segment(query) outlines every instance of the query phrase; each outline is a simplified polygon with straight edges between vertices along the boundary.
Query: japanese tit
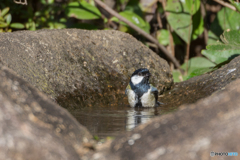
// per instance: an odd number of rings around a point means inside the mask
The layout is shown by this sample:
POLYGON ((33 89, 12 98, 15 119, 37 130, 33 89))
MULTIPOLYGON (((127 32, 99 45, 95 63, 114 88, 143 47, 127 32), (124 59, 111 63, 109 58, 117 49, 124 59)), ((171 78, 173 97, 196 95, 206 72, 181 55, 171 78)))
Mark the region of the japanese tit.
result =
POLYGON ((125 91, 125 93, 128 97, 128 101, 131 107, 154 107, 159 105, 161 103, 157 101, 158 99, 158 92, 157 88, 156 88, 149 83, 149 79, 151 75, 148 69, 144 68, 139 68, 141 69, 136 70, 132 75, 129 83, 125 91))

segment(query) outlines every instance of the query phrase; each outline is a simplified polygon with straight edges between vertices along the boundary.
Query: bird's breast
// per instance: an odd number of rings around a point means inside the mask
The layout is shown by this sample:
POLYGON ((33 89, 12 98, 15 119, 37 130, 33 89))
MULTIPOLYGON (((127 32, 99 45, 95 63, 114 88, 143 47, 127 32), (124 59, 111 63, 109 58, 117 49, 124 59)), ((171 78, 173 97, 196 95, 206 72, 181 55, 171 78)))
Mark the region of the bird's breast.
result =
POLYGON ((129 89, 127 91, 128 101, 131 107, 135 107, 135 106, 138 102, 138 97, 134 91, 129 89))
POLYGON ((156 100, 154 94, 151 93, 151 88, 146 92, 144 93, 140 99, 141 99, 142 106, 145 107, 154 107, 156 104, 156 100))

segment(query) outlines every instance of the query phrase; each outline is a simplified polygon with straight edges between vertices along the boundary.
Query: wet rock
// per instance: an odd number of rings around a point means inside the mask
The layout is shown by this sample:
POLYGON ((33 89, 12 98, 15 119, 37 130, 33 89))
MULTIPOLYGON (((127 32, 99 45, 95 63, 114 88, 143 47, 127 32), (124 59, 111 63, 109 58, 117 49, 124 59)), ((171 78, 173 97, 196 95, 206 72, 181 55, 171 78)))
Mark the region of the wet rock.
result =
POLYGON ((79 160, 85 152, 84 145, 91 142, 92 137, 85 127, 81 126, 66 110, 54 103, 44 95, 31 86, 29 83, 22 79, 9 69, 0 65, 0 143, 0 159, 11 160, 41 160, 46 159, 57 160, 64 159, 79 160))
MULTIPOLYGON (((174 159, 210 159, 210 151, 217 152, 235 152, 240 150, 239 135, 240 137, 240 80, 238 79, 206 98, 201 100, 194 104, 181 106, 177 112, 170 114, 164 115, 151 121, 151 122, 141 125, 131 132, 129 132, 119 137, 112 143, 111 150, 111 154, 116 154, 121 157, 121 159, 141 160, 174 159)), ((216 79, 216 84, 221 82, 224 83, 226 82, 216 79)), ((225 76, 220 71, 218 76, 225 76)), ((232 79, 234 73, 227 79, 232 79)), ((234 75, 238 75, 236 71, 234 75)), ((229 74, 225 74, 226 78, 229 74)))
POLYGON ((161 101, 165 104, 165 107, 175 109, 179 106, 183 104, 188 104, 193 103, 202 98, 209 96, 216 91, 223 89, 226 85, 239 78, 240 78, 240 57, 237 57, 234 59, 229 63, 219 69, 216 70, 210 73, 195 77, 183 82, 177 83, 174 85, 172 89, 164 93, 163 97, 161 97, 161 101))
POLYGON ((124 95, 124 91, 130 76, 134 70, 143 67, 149 68, 152 75, 151 80, 161 93, 172 85, 172 76, 167 62, 154 53, 147 47, 128 34, 113 30, 105 31, 91 31, 75 29, 65 29, 61 30, 49 30, 27 31, 0 34, 0 62, 15 71, 26 80, 48 95, 57 100, 60 105, 69 108, 99 105, 103 104, 105 106, 117 105, 127 101, 122 101, 124 95))

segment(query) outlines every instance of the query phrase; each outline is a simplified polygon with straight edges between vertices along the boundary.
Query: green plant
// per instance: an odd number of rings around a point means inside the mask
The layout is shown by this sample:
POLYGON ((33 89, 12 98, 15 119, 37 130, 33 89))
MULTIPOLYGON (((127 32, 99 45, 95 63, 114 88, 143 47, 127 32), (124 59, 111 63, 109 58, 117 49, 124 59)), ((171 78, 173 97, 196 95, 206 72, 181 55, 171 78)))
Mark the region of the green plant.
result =
POLYGON ((12 17, 10 13, 9 12, 10 8, 8 7, 5 8, 1 10, 0 11, 0 32, 10 32, 13 30, 10 28, 23 29, 24 27, 24 25, 20 23, 11 23, 12 19, 12 17))

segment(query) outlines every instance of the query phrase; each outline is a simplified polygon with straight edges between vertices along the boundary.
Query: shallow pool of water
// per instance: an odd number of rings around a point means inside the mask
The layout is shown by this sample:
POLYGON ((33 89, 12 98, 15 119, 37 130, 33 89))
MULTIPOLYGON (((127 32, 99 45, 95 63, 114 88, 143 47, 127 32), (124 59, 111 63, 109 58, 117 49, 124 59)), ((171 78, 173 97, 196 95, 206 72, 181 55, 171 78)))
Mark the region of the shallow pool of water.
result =
POLYGON ((102 138, 109 136, 113 136, 114 137, 118 135, 123 132, 132 130, 133 129, 140 124, 147 123, 150 119, 172 111, 173 110, 175 110, 163 105, 159 107, 151 108, 132 108, 128 105, 121 105, 123 106, 103 107, 87 107, 75 110, 70 113, 81 123, 79 124, 81 124, 87 127, 90 132, 95 136, 102 138))

